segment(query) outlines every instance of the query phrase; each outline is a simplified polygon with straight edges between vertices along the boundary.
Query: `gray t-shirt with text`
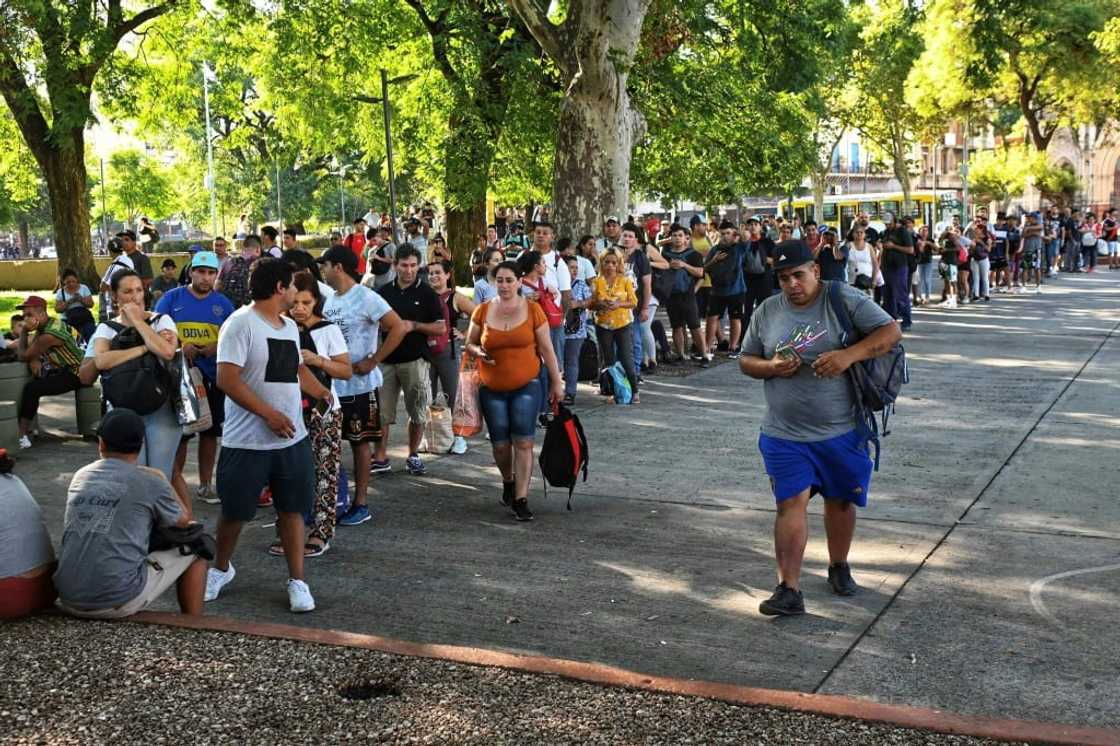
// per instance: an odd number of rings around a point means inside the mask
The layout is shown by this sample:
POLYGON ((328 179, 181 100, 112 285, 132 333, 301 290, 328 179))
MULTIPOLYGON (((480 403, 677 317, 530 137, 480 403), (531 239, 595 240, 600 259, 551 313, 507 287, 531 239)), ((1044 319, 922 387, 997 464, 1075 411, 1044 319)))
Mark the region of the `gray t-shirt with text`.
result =
MULTIPOLYGON (((855 429, 857 422, 854 397, 848 377, 816 378, 811 365, 822 353, 840 348, 841 327, 828 307, 828 284, 823 282, 817 299, 807 307, 796 307, 782 294, 771 296, 753 313, 742 346, 742 353, 771 359, 779 347, 791 346, 802 359, 802 364, 795 375, 789 378, 774 377, 764 381, 764 392, 767 408, 760 431, 767 436, 802 442, 816 442, 843 435, 855 429)), ((855 328, 862 337, 892 322, 891 317, 862 292, 852 286, 842 285, 842 298, 855 328)))
POLYGON ((75 472, 68 491, 62 543, 54 581, 60 597, 67 605, 86 610, 110 609, 125 604, 140 594, 146 582, 150 535, 154 525, 169 526, 180 520, 181 508, 167 480, 156 471, 113 458, 103 458, 75 472))

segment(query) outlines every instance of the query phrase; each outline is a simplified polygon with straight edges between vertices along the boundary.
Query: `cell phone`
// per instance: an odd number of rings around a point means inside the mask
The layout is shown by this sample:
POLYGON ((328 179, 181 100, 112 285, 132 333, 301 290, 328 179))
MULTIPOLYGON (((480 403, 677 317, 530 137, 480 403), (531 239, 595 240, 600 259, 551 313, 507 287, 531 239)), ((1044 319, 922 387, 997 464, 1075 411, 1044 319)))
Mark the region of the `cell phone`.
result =
POLYGON ((800 355, 792 346, 784 346, 776 349, 776 354, 780 357, 786 360, 802 360, 800 355))

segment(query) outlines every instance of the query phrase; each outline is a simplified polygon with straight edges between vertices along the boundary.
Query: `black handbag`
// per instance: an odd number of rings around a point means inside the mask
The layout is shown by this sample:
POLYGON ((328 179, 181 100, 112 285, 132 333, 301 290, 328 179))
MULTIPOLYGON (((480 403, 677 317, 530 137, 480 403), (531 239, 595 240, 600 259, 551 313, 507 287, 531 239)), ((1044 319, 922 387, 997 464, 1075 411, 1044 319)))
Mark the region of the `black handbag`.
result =
POLYGON ((165 551, 177 548, 183 556, 192 554, 212 562, 216 555, 216 543, 213 537, 205 533, 203 523, 190 523, 187 527, 154 525, 149 539, 149 553, 159 551, 165 551))

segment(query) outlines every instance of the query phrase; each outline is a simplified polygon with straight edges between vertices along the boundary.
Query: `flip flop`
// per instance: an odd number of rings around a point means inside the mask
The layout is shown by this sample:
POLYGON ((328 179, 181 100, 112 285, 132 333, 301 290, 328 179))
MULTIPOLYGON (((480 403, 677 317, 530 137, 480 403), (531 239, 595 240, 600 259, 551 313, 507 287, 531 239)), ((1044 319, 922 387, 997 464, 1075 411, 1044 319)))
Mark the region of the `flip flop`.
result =
POLYGON ((282 543, 277 541, 270 545, 267 551, 269 555, 274 556, 281 557, 285 556, 285 554, 282 543))

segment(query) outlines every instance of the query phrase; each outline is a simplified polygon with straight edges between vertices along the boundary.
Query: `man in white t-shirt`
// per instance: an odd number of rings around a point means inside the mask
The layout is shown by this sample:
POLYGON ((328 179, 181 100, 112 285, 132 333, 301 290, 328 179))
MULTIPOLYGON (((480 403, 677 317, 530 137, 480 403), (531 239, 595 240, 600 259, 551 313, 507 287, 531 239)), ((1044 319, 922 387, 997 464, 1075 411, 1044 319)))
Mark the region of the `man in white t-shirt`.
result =
POLYGON ((378 367, 379 363, 397 347, 411 328, 410 322, 404 322, 381 296, 358 282, 357 259, 351 251, 342 245, 329 248, 318 260, 324 279, 335 292, 324 304, 323 316, 340 328, 349 350, 353 374, 349 380, 336 379, 333 384, 340 401, 343 415, 342 435, 351 445, 354 462, 355 488, 350 508, 338 517, 337 524, 344 526, 356 526, 371 519, 366 502, 371 469, 371 445, 382 438, 379 390, 382 384, 382 374, 378 367), (386 332, 386 340, 379 344, 381 330, 386 332))
MULTIPOLYGON (((534 224, 531 249, 540 252, 546 271, 543 279, 545 286, 559 293, 564 313, 570 307, 571 295, 571 277, 564 257, 553 249, 554 231, 550 223, 543 221, 534 224)), ((563 360, 565 343, 564 324, 550 329, 550 335, 554 350, 559 360, 563 360)), ((542 387, 541 408, 542 416, 549 411, 547 369, 542 367, 540 377, 542 387)))
POLYGON ((290 264, 266 257, 255 263, 249 281, 252 302, 233 313, 220 330, 217 351, 217 385, 226 395, 222 445, 217 470, 217 490, 222 500, 217 535, 217 555, 207 577, 205 601, 213 601, 236 574, 230 561, 244 523, 255 518, 260 492, 269 486, 277 513, 277 526, 289 570, 287 586, 291 612, 312 612, 316 605, 304 578, 304 514, 313 506, 315 463, 302 414, 302 391, 316 399, 331 397, 331 393, 302 363, 297 323, 281 314, 292 306, 295 295, 290 264))

